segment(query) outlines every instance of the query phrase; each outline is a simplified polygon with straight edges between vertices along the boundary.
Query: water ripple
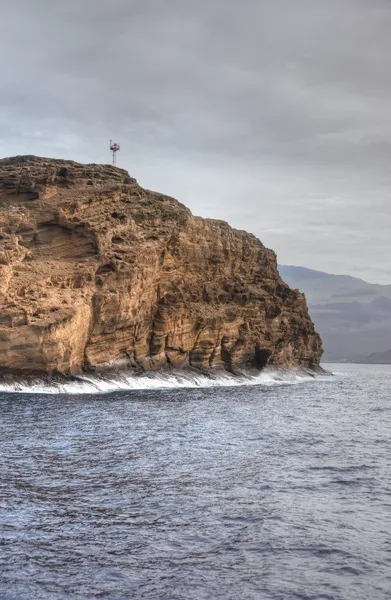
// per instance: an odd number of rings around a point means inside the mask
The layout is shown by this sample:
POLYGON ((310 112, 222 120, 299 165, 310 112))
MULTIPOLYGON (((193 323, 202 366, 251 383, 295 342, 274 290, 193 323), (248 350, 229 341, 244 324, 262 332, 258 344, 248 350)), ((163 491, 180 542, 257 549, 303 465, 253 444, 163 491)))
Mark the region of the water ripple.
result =
POLYGON ((391 585, 391 472, 389 466, 390 425, 383 416, 389 407, 391 367, 337 366, 335 378, 269 379, 247 385, 200 387, 199 382, 189 389, 189 378, 176 388, 171 380, 165 389, 154 377, 148 386, 101 394, 102 389, 78 388, 80 393, 57 393, 38 393, 0 393, 0 600, 160 599, 165 600, 299 600, 389 600, 391 585))

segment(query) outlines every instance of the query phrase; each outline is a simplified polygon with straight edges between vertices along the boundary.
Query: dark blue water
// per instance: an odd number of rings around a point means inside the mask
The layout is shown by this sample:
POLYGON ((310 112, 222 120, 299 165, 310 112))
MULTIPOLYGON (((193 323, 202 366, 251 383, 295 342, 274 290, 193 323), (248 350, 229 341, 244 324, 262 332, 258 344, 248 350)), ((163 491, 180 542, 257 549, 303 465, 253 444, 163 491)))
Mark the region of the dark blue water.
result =
POLYGON ((0 573, 0 596, 2 600, 140 599, 194 600, 211 599, 301 599, 386 600, 391 598, 391 470, 390 465, 391 367, 335 366, 336 377, 287 385, 121 392, 104 395, 55 395, 1 394, 0 399, 0 573))

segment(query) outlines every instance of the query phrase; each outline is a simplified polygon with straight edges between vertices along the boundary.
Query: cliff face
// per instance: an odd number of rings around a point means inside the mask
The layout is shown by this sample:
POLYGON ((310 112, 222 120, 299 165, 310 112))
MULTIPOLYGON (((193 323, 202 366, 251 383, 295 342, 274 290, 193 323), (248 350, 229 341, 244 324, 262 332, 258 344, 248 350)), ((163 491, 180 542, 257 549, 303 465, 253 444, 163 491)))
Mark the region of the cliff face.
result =
POLYGON ((0 160, 0 367, 2 371, 70 374, 119 360, 133 369, 156 369, 168 364, 178 367, 192 366, 200 368, 223 367, 232 370, 238 365, 252 364, 260 368, 267 364, 316 367, 321 357, 321 342, 309 317, 304 296, 288 287, 279 277, 275 254, 249 233, 232 229, 224 222, 194 217, 186 207, 170 197, 143 189, 124 170, 103 165, 82 165, 72 162, 26 156, 0 160))

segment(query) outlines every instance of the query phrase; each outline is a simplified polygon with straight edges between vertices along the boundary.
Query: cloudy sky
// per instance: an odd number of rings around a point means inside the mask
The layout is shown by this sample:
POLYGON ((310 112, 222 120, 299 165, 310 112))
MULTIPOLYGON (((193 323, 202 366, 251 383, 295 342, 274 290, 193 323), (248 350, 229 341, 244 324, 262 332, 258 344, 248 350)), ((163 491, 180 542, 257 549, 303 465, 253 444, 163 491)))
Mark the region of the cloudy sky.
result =
POLYGON ((249 230, 277 252, 282 263, 359 276, 373 282, 391 283, 391 1, 383 0, 14 0, 1 3, 0 32, 0 155, 31 154, 69 158, 85 162, 110 162, 109 138, 122 143, 117 165, 126 168, 143 186, 173 195, 189 206, 195 214, 228 220, 233 226, 249 230))

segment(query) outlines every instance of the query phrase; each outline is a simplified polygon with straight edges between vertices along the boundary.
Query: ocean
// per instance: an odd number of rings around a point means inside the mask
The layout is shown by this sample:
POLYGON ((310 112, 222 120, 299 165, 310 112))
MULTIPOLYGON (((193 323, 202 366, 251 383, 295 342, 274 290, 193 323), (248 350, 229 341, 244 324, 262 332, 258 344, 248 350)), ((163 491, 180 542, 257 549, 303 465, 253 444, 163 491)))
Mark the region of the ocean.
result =
POLYGON ((76 381, 66 385, 18 382, 0 388, 0 600, 144 599, 159 600, 291 600, 389 600, 391 596, 391 366, 325 365, 335 375, 315 377, 269 372, 250 380, 214 379, 191 375, 154 376, 135 381, 125 377, 76 381))

